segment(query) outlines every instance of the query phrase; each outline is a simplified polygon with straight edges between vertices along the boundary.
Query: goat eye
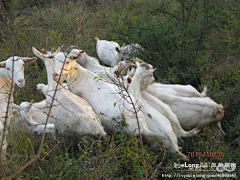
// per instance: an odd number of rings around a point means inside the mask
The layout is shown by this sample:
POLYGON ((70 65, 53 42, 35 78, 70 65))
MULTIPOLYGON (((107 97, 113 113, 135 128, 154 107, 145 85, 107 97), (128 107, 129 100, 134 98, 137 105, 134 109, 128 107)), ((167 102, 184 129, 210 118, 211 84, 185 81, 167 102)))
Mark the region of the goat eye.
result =
POLYGON ((7 68, 7 70, 10 70, 10 68, 7 68))
POLYGON ((69 64, 69 62, 64 63, 67 64, 69 64))

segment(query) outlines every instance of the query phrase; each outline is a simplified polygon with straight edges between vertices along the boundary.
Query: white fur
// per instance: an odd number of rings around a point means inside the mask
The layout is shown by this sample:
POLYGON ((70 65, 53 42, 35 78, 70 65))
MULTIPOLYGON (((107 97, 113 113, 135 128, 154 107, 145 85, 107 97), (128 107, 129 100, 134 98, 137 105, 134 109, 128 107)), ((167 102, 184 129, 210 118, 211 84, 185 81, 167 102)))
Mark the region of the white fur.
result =
POLYGON ((171 89, 172 89, 177 92, 180 96, 185 97, 205 97, 206 95, 206 89, 207 91, 206 87, 202 93, 199 93, 193 86, 189 85, 170 84, 165 84, 159 83, 155 83, 149 86, 155 88, 161 88, 158 90, 163 90, 163 88, 167 88, 166 90, 170 88, 171 89))
POLYGON ((158 91, 159 95, 161 92, 161 96, 165 96, 165 95, 170 93, 171 94, 175 96, 180 96, 180 94, 174 89, 170 87, 169 88, 165 87, 167 88, 157 88, 153 86, 149 85, 146 90, 148 92, 149 92, 151 95, 153 91, 158 91))
MULTIPOLYGON (((163 85, 154 83, 156 85, 151 85, 153 81, 150 76, 146 76, 142 81, 141 90, 143 90, 143 96, 146 101, 152 106, 158 110, 168 118, 171 122, 174 130, 178 137, 182 135, 183 136, 193 135, 197 133, 202 127, 207 125, 217 123, 216 127, 220 130, 223 135, 225 134, 221 128, 220 119, 222 119, 224 114, 222 105, 219 105, 209 98, 195 97, 187 98, 189 97, 181 97, 175 90, 183 93, 184 89, 186 94, 192 94, 193 97, 195 91, 193 87, 188 88, 188 86, 174 85, 164 85, 163 88, 158 88, 158 85, 163 85), (186 130, 192 130, 186 134, 181 130, 181 126, 186 130), (145 88, 148 91, 144 91, 145 88), (157 97, 159 100, 161 101, 157 101, 157 97), (172 111, 173 113, 169 112, 172 111)), ((204 88, 202 95, 206 93, 207 89, 204 88)), ((199 93, 195 93, 196 96, 199 93)), ((151 66, 148 67, 152 68, 151 66)))
MULTIPOLYGON (((33 133, 42 134, 44 131, 45 126, 44 122, 42 122, 40 123, 33 120, 33 117, 38 120, 46 119, 47 117, 47 113, 48 108, 45 107, 46 108, 46 112, 44 114, 43 112, 45 111, 38 109, 37 112, 36 110, 32 110, 32 107, 33 103, 26 102, 22 102, 18 108, 17 109, 13 109, 14 113, 14 117, 12 127, 13 125, 14 129, 18 129, 22 131, 24 130, 28 132, 33 133), (37 115, 33 115, 34 111, 35 113, 38 112, 38 114, 37 115)), ((46 133, 54 133, 55 131, 55 127, 53 123, 48 123, 46 126, 46 133)), ((46 107, 46 101, 42 101, 42 108, 44 108, 45 105, 46 107)), ((41 108, 40 107, 41 105, 39 104, 40 106, 37 108, 41 108)))
POLYGON ((24 74, 24 64, 26 63, 33 62, 37 59, 35 58, 31 58, 15 56, 8 58, 6 61, 0 62, 0 145, 2 141, 3 138, 2 155, 2 159, 3 157, 6 152, 8 143, 7 142, 6 138, 8 134, 8 127, 10 124, 10 120, 12 115, 12 111, 13 95, 12 93, 14 89, 13 88, 11 93, 10 91, 12 86, 14 87, 15 84, 21 88, 25 85, 24 74), (6 122, 6 125, 4 137, 3 136, 4 125, 6 122), (7 118, 4 117, 9 117, 7 118))
POLYGON ((116 65, 113 67, 108 67, 101 65, 100 66, 99 60, 95 58, 90 56, 85 52, 82 50, 76 49, 72 49, 70 53, 67 55, 66 56, 70 58, 74 58, 78 57, 76 60, 76 62, 80 64, 83 67, 98 75, 100 77, 107 82, 112 83, 111 78, 113 79, 114 77, 114 73, 117 71, 121 71, 121 75, 125 75, 128 69, 131 65, 132 64, 126 61, 121 61, 116 65))
POLYGON ((120 59, 120 45, 117 43, 113 41, 101 40, 97 37, 95 37, 95 38, 97 42, 96 49, 97 49, 97 53, 100 59, 103 63, 112 67, 113 67, 118 64, 118 62, 120 59))
MULTIPOLYGON (((106 134, 99 118, 94 112, 92 108, 88 102, 76 95, 72 93, 61 85, 58 86, 51 111, 51 115, 56 118, 55 126, 59 133, 65 135, 70 135, 74 134, 81 135, 89 134, 106 136, 106 134)), ((57 84, 53 80, 52 75, 54 66, 53 59, 44 57, 44 55, 38 51, 34 47, 33 50, 34 54, 43 60, 45 64, 47 70, 48 78, 48 85, 47 87, 43 85, 38 85, 38 88, 42 88, 43 91, 46 96, 46 101, 48 106, 50 106, 55 90, 57 84)))
MULTIPOLYGON (((179 139, 182 137, 189 137, 199 133, 200 129, 194 129, 188 132, 187 132, 182 128, 178 119, 174 112, 171 109, 168 105, 157 98, 151 94, 146 91, 147 88, 148 90, 148 86, 154 83, 155 80, 153 76, 153 73, 149 73, 148 75, 144 76, 144 78, 138 78, 140 82, 140 89, 142 97, 147 103, 158 111, 163 115, 170 121, 172 126, 175 133, 179 139)), ((148 65, 149 64, 143 63, 141 67, 137 61, 136 63, 138 66, 138 73, 143 72, 144 72, 144 68, 147 66, 147 69, 154 71, 152 67, 153 66, 148 65)), ((131 75, 130 72, 126 78, 130 78, 130 79, 135 76, 134 72, 133 70, 131 75)), ((131 88, 132 86, 134 85, 130 84, 131 88)), ((136 77, 135 80, 136 81, 137 81, 136 77)), ((130 82, 127 83, 131 83, 131 80, 130 82)))
POLYGON ((157 91, 151 91, 151 94, 155 96, 164 102, 169 105, 172 110, 177 116, 179 120, 182 127, 186 130, 190 130, 190 129, 198 127, 198 128, 211 124, 217 123, 223 118, 224 114, 223 107, 212 100, 208 97, 202 98, 195 98, 193 97, 191 98, 175 96, 169 93, 168 95, 166 92, 165 96, 161 96, 163 95, 157 91))
MULTIPOLYGON (((54 60, 54 69, 55 71, 53 76, 54 80, 58 80, 60 72, 63 66, 64 66, 63 70, 62 75, 66 77, 68 84, 70 90, 74 93, 80 96, 88 101, 92 106, 95 112, 100 118, 106 130, 112 133, 116 130, 116 126, 123 121, 123 116, 125 119, 125 121, 128 125, 122 129, 128 134, 131 135, 137 135, 139 134, 137 122, 133 112, 130 111, 133 107, 124 99, 117 93, 116 89, 117 87, 112 84, 107 83, 102 81, 97 81, 94 79, 97 75, 90 71, 84 68, 73 60, 75 59, 67 58, 64 65, 65 57, 64 53, 60 52, 55 55, 54 60), (116 105, 114 108, 114 104, 116 105)), ((157 134, 149 130, 142 113, 138 112, 139 122, 142 134, 149 142, 155 138, 151 137, 157 134)), ((132 100, 134 98, 131 96, 132 100)))
POLYGON ((188 160, 188 158, 183 154, 179 151, 177 137, 172 127, 172 123, 161 113, 154 108, 145 100, 145 96, 143 92, 142 90, 141 92, 141 86, 142 80, 153 73, 153 70, 147 70, 143 67, 138 64, 137 70, 136 71, 129 87, 129 92, 133 94, 136 99, 141 111, 142 111, 145 116, 145 118, 150 129, 151 130, 155 132, 160 136, 160 140, 162 141, 164 149, 165 148, 170 148, 170 151, 175 154, 179 155, 182 160, 188 160))
POLYGON ((157 110, 166 117, 168 118, 171 123, 172 126, 174 131, 179 138, 182 137, 189 137, 195 135, 200 132, 200 128, 196 129, 192 129, 191 131, 186 132, 182 127, 178 118, 169 105, 165 103, 151 94, 145 91, 142 91, 143 97, 146 101, 149 104, 154 108, 157 110))

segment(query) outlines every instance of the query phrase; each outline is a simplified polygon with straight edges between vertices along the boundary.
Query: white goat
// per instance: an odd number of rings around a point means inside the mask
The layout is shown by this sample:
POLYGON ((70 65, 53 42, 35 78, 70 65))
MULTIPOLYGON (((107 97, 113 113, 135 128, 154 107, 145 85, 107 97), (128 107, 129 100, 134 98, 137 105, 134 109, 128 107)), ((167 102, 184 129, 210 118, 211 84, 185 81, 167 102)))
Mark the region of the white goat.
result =
MULTIPOLYGON (((146 95, 148 91, 148 93, 156 97, 163 102, 169 106, 177 117, 182 127, 186 130, 190 130, 194 128, 200 129, 202 127, 211 124, 216 124, 216 128, 219 129, 223 136, 226 133, 221 129, 220 119, 222 119, 224 115, 223 107, 215 102, 209 98, 199 97, 200 93, 196 93, 196 89, 190 86, 190 89, 188 89, 188 86, 174 85, 166 85, 162 88, 157 88, 158 86, 151 85, 152 82, 151 77, 143 78, 143 82, 141 88, 143 90, 147 89, 147 92, 145 90, 145 98, 148 102, 148 103, 156 101, 156 98, 146 95), (185 94, 191 94, 190 98, 180 96, 175 90, 175 88, 179 92, 185 92, 185 94), (197 97, 191 97, 195 94, 197 97), (173 88, 167 88, 168 86, 173 88)), ((133 73, 127 75, 124 79, 128 79, 128 83, 130 83, 131 79, 134 75, 134 71, 130 71, 133 73)), ((158 108, 159 105, 153 103, 152 106, 158 110, 163 110, 163 108, 158 108)), ((205 87, 202 94, 206 94, 207 90, 205 87)), ((152 66, 148 64, 149 68, 152 68, 152 66)), ((145 61, 139 60, 140 63, 145 61)), ((170 120, 170 117, 166 115, 170 120)))
MULTIPOLYGON (((200 132, 200 129, 194 129, 188 132, 187 132, 182 128, 178 119, 174 112, 171 109, 168 105, 157 98, 151 94, 146 91, 147 86, 153 83, 155 80, 153 76, 153 73, 149 73, 149 75, 147 75, 143 78, 140 79, 140 89, 142 97, 146 102, 147 103, 158 111, 163 115, 170 121, 174 131, 178 138, 185 137, 189 137, 194 135, 200 132)), ((145 68, 150 71, 152 68, 153 67, 145 63, 141 63, 141 67, 137 61, 136 64, 137 64, 139 69, 141 69, 145 68)), ((130 87, 132 87, 134 85, 130 84, 130 87)), ((134 74, 133 79, 135 76, 134 74)), ((131 79, 130 83, 132 81, 131 79)))
MULTIPOLYGON (((19 105, 19 109, 22 110, 20 114, 22 119, 21 118, 21 122, 23 120, 27 122, 31 122, 31 120, 34 122, 36 122, 38 124, 43 124, 46 122, 48 111, 49 113, 49 107, 50 107, 46 100, 46 99, 39 102, 32 103, 28 102, 23 102, 19 105), (31 119, 30 119, 27 117, 30 117, 31 115, 31 119)), ((51 111, 50 116, 48 122, 52 124, 56 123, 58 119, 57 118, 53 116, 52 112, 51 111)))
MULTIPOLYGON (((70 135, 74 134, 81 135, 89 134, 106 136, 106 134, 99 118, 94 112, 92 108, 88 102, 64 88, 59 84, 58 87, 51 112, 52 116, 58 119, 55 124, 55 126, 59 133, 65 135, 70 135)), ((38 85, 38 88, 43 88, 46 96, 46 101, 49 107, 52 100, 56 86, 56 82, 54 82, 52 77, 53 71, 54 66, 53 59, 44 56, 52 56, 50 55, 45 55, 40 52, 35 48, 33 48, 34 54, 40 58, 45 64, 47 70, 48 80, 48 86, 47 91, 45 85, 38 85)))
POLYGON ((178 118, 182 127, 186 130, 189 130, 195 128, 200 128, 204 126, 206 126, 210 124, 217 124, 218 129, 224 134, 225 134, 223 130, 222 131, 220 123, 219 121, 223 118, 224 114, 223 107, 222 105, 218 104, 208 97, 201 97, 203 98, 195 97, 190 97, 192 98, 178 96, 174 95, 170 92, 164 91, 164 89, 159 90, 158 88, 154 88, 154 86, 147 88, 148 92, 162 101, 168 105, 176 115, 178 118))
POLYGON ((75 58, 78 63, 83 67, 95 73, 100 77, 109 83, 112 83, 111 78, 114 78, 114 73, 117 72, 121 74, 119 75, 126 75, 128 68, 133 64, 129 61, 121 61, 115 66, 111 68, 112 67, 108 67, 101 65, 100 66, 99 60, 95 58, 88 55, 85 51, 74 48, 72 48, 70 52, 67 56, 70 58, 75 58), (78 57, 78 58, 75 57, 79 56, 78 57), (79 55, 80 53, 80 57, 79 55))
MULTIPOLYGON (((204 87, 203 92, 201 93, 198 92, 193 86, 189 85, 171 84, 167 84, 157 83, 149 84, 147 79, 142 81, 146 81, 146 83, 142 83, 142 89, 146 90, 147 87, 147 91, 151 93, 153 91, 160 91, 164 96, 166 92, 171 92, 172 94, 173 95, 185 97, 206 97, 207 95, 207 87, 204 87)), ((137 62, 146 64, 149 68, 153 68, 151 64, 148 64, 142 60, 137 58, 134 59, 137 61, 137 62)), ((133 72, 130 78, 133 77, 134 73, 135 72, 133 72)), ((125 75, 125 79, 126 78, 130 75, 125 75)))
POLYGON ((143 50, 142 46, 136 43, 132 43, 134 44, 125 45, 127 46, 123 45, 122 45, 120 49, 121 55, 119 56, 123 59, 130 59, 135 57, 139 52, 143 50))
MULTIPOLYGON (((76 58, 64 58, 67 56, 63 52, 55 53, 54 62, 54 68, 53 79, 57 81, 60 77, 60 73, 62 68, 62 76, 66 76, 67 82, 70 90, 74 93, 82 97, 88 101, 92 106, 95 112, 100 118, 104 126, 109 132, 113 133, 116 129, 115 127, 124 120, 128 125, 123 127, 123 129, 127 134, 132 135, 139 135, 138 124, 133 112, 130 110, 134 107, 130 104, 117 93, 116 88, 113 84, 110 84, 103 81, 96 81, 95 78, 97 75, 79 65, 75 60, 81 56, 81 52, 76 58), (115 103, 116 107, 113 107, 115 103)), ((158 135, 157 134, 149 130, 142 113, 138 111, 140 130, 146 140, 151 143, 155 142, 157 140, 153 137, 158 135)), ((134 98, 131 96, 132 100, 134 98)))
POLYGON ((201 127, 217 123, 222 119, 224 115, 223 106, 219 104, 218 104, 209 98, 208 97, 202 98, 192 98, 180 97, 174 96, 170 94, 166 95, 165 97, 161 96, 155 91, 156 92, 152 92, 152 94, 170 106, 173 111, 177 116, 180 122, 182 127, 187 130, 197 127, 201 127))
POLYGON ((152 76, 154 70, 150 69, 146 70, 146 68, 142 66, 138 63, 136 63, 137 65, 137 69, 134 76, 131 81, 131 83, 128 90, 132 94, 133 94, 136 99, 136 102, 145 116, 145 118, 150 129, 151 130, 157 133, 160 137, 160 139, 164 148, 169 148, 172 153, 180 156, 181 159, 186 161, 189 160, 186 156, 179 151, 178 143, 176 134, 175 134, 173 129, 172 126, 173 123, 170 122, 168 118, 167 118, 161 113, 154 108, 146 101, 144 95, 142 90, 141 92, 141 84, 144 78, 148 76, 152 76))
POLYGON ((169 94, 169 93, 175 96, 181 96, 176 90, 170 87, 169 88, 165 87, 167 88, 157 88, 151 85, 149 85, 146 90, 148 92, 151 94, 152 94, 152 91, 158 91, 159 95, 161 94, 161 96, 165 96, 169 94))
MULTIPOLYGON (((180 96, 185 97, 206 97, 207 95, 207 87, 205 87, 202 93, 199 93, 193 86, 189 85, 170 84, 155 83, 151 84, 148 83, 148 80, 144 80, 142 81, 146 81, 146 83, 142 83, 143 88, 142 86, 141 88, 148 91, 150 93, 153 91, 158 91, 162 93, 162 95, 165 95, 165 93, 170 92, 172 93, 172 95, 180 96)), ((144 63, 148 65, 150 67, 148 68, 153 68, 151 64, 148 64, 142 60, 135 58, 136 61, 140 63, 144 63)), ((129 75, 124 76, 127 78, 129 75)), ((134 73, 134 71, 132 74, 132 78, 134 73)))
MULTIPOLYGON (((28 132, 33 133, 41 134, 43 133, 45 128, 45 124, 36 122, 31 118, 33 117, 40 119, 40 120, 44 118, 40 116, 43 116, 46 118, 47 118, 46 113, 39 113, 40 117, 35 115, 34 117, 30 111, 29 113, 29 111, 34 103, 23 102, 18 106, 13 108, 14 120, 13 125, 14 129, 25 130, 28 132)), ((54 124, 48 123, 46 126, 46 133, 53 133, 55 132, 55 128, 54 124)), ((44 112, 40 110, 39 110, 36 112, 44 112)), ((46 105, 46 101, 44 105, 45 107, 46 105)))
MULTIPOLYGON (((158 88, 160 92, 161 91, 164 91, 164 88, 168 88, 165 90, 172 89, 177 92, 180 96, 185 97, 206 97, 207 93, 207 87, 205 87, 202 93, 199 93, 193 86, 189 85, 170 84, 165 85, 167 84, 158 83, 154 83, 148 87, 153 87, 154 89, 158 88)), ((149 90, 147 89, 147 91, 151 91, 149 90)))
POLYGON ((6 137, 8 134, 8 127, 10 124, 10 116, 12 116, 12 112, 13 94, 12 95, 14 85, 17 84, 17 86, 21 88, 24 87, 25 83, 24 76, 24 64, 27 63, 33 62, 38 58, 32 58, 24 57, 14 56, 9 58, 5 61, 0 62, 0 115, 0 147, 2 147, 1 152, 2 152, 0 157, 5 158, 3 157, 6 152, 8 143, 7 142, 6 137), (4 130, 5 132, 4 137, 3 134, 4 130))
POLYGON ((120 59, 120 45, 117 43, 113 41, 101 40, 97 37, 95 37, 95 38, 97 42, 96 49, 97 49, 97 53, 100 59, 103 63, 112 67, 113 67, 118 64, 118 62, 120 59))

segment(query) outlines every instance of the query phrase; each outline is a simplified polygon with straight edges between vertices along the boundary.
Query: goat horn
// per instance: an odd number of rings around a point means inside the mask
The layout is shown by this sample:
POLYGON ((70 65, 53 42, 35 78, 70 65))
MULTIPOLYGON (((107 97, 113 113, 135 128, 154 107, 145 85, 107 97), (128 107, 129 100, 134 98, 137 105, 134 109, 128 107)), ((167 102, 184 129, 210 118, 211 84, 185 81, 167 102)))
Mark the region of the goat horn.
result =
POLYGON ((124 60, 126 64, 131 64, 132 62, 128 60, 124 60))
POLYGON ((140 65, 145 67, 147 71, 148 70, 151 68, 148 64, 144 62, 145 63, 141 63, 140 65))
POLYGON ((62 49, 63 49, 63 47, 64 45, 60 46, 59 46, 57 50, 54 52, 57 53, 62 49))
POLYGON ((128 70, 131 66, 131 64, 126 64, 120 71, 120 75, 123 76, 125 76, 127 74, 128 70))
POLYGON ((54 54, 55 53, 53 47, 51 50, 51 54, 54 54))
POLYGON ((76 46, 72 45, 66 50, 68 54, 74 49, 79 49, 79 50, 81 49, 76 46))

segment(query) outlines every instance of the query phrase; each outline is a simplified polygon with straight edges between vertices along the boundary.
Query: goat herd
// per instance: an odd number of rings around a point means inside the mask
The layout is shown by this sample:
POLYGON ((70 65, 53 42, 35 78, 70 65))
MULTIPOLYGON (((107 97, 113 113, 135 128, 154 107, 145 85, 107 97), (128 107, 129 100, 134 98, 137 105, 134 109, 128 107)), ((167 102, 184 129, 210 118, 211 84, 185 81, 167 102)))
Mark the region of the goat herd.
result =
POLYGON ((0 62, 0 96, 1 98, 0 103, 1 107, 0 112, 0 142, 2 142, 2 159, 6 158, 8 127, 23 129, 33 133, 43 133, 47 116, 49 121, 46 125, 46 133, 53 133, 57 132, 65 136, 82 135, 88 134, 105 136, 109 133, 113 133, 119 126, 124 121, 126 125, 121 127, 122 131, 129 135, 133 135, 137 136, 141 133, 145 141, 155 148, 169 148, 170 152, 178 156, 185 161, 189 159, 182 153, 178 141, 182 141, 181 137, 190 137, 196 135, 205 126, 212 124, 217 127, 222 134, 225 134, 221 128, 220 121, 224 115, 223 106, 206 97, 207 91, 206 87, 201 94, 192 85, 168 85, 154 82, 153 74, 155 70, 151 65, 139 59, 132 61, 123 60, 119 62, 122 59, 131 59, 139 49, 142 49, 140 45, 134 44, 120 47, 116 42, 103 40, 96 38, 97 44, 97 52, 99 57, 102 62, 110 67, 100 65, 99 60, 90 56, 85 52, 73 46, 64 51, 60 46, 56 52, 41 53, 36 48, 32 48, 34 54, 43 61, 46 67, 48 80, 48 85, 38 84, 36 88, 40 89, 47 99, 37 102, 22 102, 19 106, 13 103, 12 86, 16 84, 21 88, 25 85, 24 74, 24 64, 36 61, 36 57, 30 58, 15 56, 11 57, 4 61, 0 62), (119 91, 119 84, 115 82, 120 82, 124 90, 119 91))

